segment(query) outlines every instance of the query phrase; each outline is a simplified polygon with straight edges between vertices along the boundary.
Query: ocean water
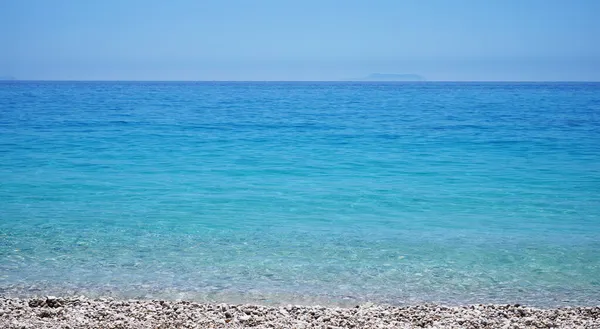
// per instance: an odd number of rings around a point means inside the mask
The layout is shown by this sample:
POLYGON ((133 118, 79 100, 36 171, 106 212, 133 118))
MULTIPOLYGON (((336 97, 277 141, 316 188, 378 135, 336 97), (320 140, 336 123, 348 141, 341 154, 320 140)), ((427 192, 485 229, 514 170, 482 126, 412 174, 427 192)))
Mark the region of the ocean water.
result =
POLYGON ((600 83, 262 83, 240 82, 165 83, 153 82, 4 82, 0 84, 0 296, 75 295, 180 299, 204 301, 354 305, 368 301, 393 304, 439 303, 523 303, 537 306, 600 305, 600 83))

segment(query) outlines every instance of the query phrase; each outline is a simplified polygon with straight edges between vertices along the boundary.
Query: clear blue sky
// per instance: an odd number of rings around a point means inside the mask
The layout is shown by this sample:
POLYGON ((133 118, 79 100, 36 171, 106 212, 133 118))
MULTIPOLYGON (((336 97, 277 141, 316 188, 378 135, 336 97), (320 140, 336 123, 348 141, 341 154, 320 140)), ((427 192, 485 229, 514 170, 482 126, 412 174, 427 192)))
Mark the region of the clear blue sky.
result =
POLYGON ((600 0, 345 0, 228 0, 0 0, 0 75, 11 75, 21 79, 124 80, 332 80, 364 76, 372 72, 420 74, 431 80, 600 80, 600 0))

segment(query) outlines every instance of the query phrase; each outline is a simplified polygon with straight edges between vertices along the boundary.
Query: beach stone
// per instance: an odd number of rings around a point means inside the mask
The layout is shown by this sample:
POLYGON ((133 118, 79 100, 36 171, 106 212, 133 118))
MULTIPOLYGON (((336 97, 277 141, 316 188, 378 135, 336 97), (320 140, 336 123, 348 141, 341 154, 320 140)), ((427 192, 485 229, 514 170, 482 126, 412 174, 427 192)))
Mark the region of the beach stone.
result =
POLYGON ((471 305, 463 306, 417 305, 398 307, 372 304, 368 307, 352 308, 309 307, 290 305, 279 307, 267 307, 255 305, 205 304, 182 301, 122 301, 113 299, 53 298, 10 299, 0 297, 0 328, 14 329, 19 328, 179 328, 292 328, 473 328, 491 328, 600 328, 600 307, 577 307, 554 309, 539 309, 518 305, 471 305), (56 308, 49 305, 60 305, 56 308))
POLYGON ((28 301, 29 308, 30 307, 41 307, 46 305, 45 300, 39 299, 32 299, 28 301))

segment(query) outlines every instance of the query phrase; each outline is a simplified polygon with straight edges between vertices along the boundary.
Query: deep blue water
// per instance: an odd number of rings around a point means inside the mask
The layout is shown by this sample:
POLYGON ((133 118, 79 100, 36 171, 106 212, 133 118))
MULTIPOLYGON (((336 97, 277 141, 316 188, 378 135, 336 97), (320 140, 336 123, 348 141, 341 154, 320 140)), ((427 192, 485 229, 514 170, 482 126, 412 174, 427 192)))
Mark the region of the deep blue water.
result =
POLYGON ((568 83, 258 83, 0 82, 0 296, 53 294, 282 303, 354 304, 369 301, 396 304, 425 302, 460 303, 522 303, 539 306, 600 304, 600 84, 568 83))

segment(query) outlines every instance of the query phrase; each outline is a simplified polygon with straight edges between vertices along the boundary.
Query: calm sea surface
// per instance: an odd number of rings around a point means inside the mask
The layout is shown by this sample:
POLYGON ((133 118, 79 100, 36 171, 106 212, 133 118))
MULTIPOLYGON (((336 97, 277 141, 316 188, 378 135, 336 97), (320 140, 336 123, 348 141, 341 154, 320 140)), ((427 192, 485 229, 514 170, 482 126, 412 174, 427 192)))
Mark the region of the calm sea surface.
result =
POLYGON ((523 303, 540 306, 600 304, 600 84, 426 83, 216 83, 0 82, 0 296, 26 296, 51 294, 281 303, 355 304, 369 301, 396 304, 425 302, 460 303, 523 303))

